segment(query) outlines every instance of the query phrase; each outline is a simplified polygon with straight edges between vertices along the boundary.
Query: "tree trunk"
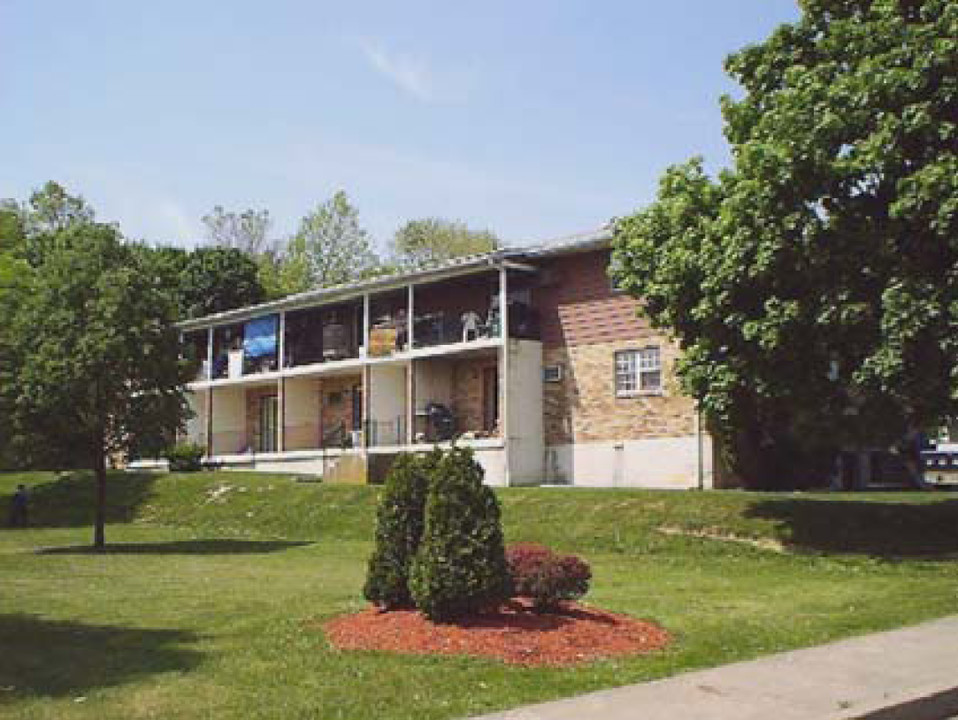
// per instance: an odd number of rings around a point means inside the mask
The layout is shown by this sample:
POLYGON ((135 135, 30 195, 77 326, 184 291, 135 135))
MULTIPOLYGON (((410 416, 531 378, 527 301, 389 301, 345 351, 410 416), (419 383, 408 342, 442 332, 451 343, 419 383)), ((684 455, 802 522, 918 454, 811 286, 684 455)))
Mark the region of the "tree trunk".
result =
POLYGON ((94 462, 94 469, 96 481, 96 501, 94 535, 94 548, 101 549, 105 547, 106 494, 106 460, 103 451, 99 450, 96 454, 96 458, 94 462))

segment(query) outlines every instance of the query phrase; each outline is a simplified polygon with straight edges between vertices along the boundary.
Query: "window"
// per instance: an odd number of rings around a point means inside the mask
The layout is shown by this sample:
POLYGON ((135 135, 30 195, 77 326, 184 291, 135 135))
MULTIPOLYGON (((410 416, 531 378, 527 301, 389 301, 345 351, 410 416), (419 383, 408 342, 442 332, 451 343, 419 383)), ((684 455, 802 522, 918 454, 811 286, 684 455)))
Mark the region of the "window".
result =
POLYGON ((620 351, 615 353, 615 391, 617 397, 626 397, 643 394, 653 394, 660 393, 662 389, 662 382, 660 352, 658 347, 650 347, 645 349, 620 351))
POLYGON ((545 365, 543 368, 543 381, 549 383, 557 383, 562 381, 562 366, 555 364, 553 365, 545 365))

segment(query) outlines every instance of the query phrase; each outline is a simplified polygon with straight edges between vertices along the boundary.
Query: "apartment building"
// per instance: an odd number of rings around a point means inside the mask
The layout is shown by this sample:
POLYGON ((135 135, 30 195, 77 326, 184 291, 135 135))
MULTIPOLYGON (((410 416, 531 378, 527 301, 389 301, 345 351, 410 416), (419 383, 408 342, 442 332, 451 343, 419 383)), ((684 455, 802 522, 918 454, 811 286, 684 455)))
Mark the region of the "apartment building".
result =
POLYGON ((678 393, 670 372, 678 347, 639 314, 637 300, 615 290, 609 276, 611 230, 607 229, 533 246, 466 257, 411 272, 307 292, 275 301, 181 322, 184 350, 196 359, 197 375, 188 390, 194 417, 188 422, 187 437, 206 448, 207 460, 226 468, 301 472, 321 475, 328 481, 379 482, 398 453, 423 451, 453 443, 472 448, 492 485, 566 484, 578 486, 711 487, 713 483, 713 443, 699 422, 694 401, 678 393))

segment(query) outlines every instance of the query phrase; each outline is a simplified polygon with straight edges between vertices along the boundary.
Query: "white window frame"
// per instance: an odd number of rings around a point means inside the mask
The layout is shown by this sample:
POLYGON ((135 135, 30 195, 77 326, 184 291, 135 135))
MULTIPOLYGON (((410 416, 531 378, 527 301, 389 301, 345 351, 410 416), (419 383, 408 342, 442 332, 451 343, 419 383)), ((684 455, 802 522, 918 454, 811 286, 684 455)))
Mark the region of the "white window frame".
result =
POLYGON ((619 350, 614 353, 613 378, 615 397, 622 398, 655 395, 663 395, 663 378, 661 356, 661 350, 659 346, 648 346, 641 348, 619 350), (644 376, 658 374, 658 382, 654 385, 645 386, 644 376))
POLYGON ((543 381, 547 383, 558 383, 562 381, 563 377, 563 367, 559 364, 548 364, 543 366, 543 381))

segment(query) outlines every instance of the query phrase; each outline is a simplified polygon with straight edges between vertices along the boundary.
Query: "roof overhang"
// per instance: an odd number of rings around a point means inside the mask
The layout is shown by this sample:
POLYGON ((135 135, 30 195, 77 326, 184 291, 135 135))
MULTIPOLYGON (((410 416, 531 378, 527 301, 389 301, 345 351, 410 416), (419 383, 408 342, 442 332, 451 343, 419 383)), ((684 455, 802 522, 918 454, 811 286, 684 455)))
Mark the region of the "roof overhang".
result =
POLYGON ((238 323, 266 314, 302 309, 318 305, 357 299, 370 292, 386 292, 411 285, 424 284, 502 268, 534 273, 536 267, 528 262, 537 259, 606 248, 610 245, 613 235, 612 223, 591 232, 565 237, 537 245, 502 249, 484 254, 467 256, 439 263, 417 270, 380 276, 363 281, 327 287, 296 294, 277 300, 244 307, 179 322, 176 327, 184 331, 203 329, 213 326, 238 323))

